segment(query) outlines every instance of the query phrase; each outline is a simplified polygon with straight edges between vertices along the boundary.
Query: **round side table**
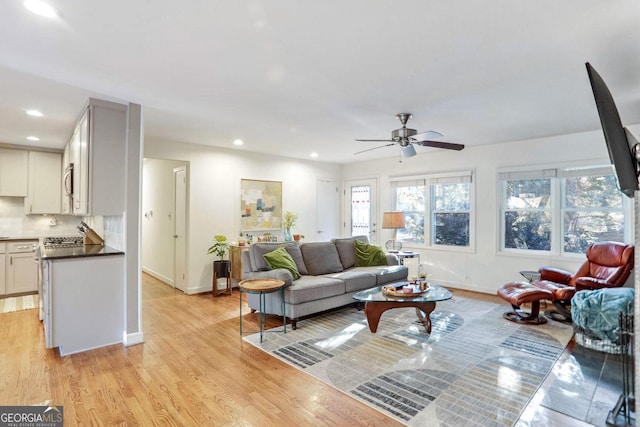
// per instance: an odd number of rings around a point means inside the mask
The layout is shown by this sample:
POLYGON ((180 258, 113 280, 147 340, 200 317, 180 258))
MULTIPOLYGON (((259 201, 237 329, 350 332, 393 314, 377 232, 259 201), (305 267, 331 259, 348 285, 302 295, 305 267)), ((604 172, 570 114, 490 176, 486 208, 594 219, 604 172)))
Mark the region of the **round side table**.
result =
POLYGON ((242 293, 259 294, 259 322, 260 342, 263 342, 263 330, 266 325, 266 294, 276 292, 280 290, 282 294, 283 330, 286 335, 286 317, 284 297, 284 286, 285 282, 281 280, 268 278, 257 278, 255 279, 248 279, 239 282, 240 299, 240 335, 243 336, 243 330, 242 307, 243 302, 242 297, 242 293))

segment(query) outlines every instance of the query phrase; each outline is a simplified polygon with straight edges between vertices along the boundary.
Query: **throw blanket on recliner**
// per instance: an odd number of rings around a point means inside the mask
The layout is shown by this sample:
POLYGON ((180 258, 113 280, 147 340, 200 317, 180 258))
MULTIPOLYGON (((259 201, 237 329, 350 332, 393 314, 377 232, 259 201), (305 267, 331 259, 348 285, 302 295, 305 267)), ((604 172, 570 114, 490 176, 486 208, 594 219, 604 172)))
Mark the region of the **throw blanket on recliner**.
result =
POLYGON ((588 333, 602 340, 607 340, 614 343, 619 343, 619 314, 624 313, 633 314, 634 288, 609 288, 587 291, 580 291, 575 294, 571 301, 571 307, 572 319, 575 327, 581 328, 584 332, 588 333))

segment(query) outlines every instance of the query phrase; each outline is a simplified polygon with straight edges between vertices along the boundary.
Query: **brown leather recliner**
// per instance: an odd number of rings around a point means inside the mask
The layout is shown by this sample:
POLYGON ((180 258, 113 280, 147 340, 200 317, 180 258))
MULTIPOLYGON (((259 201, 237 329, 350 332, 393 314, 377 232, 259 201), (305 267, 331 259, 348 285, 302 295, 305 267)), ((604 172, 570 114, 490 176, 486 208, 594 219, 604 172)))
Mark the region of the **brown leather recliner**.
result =
POLYGON ((587 260, 574 275, 558 268, 544 267, 539 268, 540 279, 533 281, 533 285, 552 292, 555 309, 547 310, 544 314, 555 320, 571 322, 570 302, 575 292, 582 290, 588 290, 617 287, 622 287, 625 283, 634 267, 634 246, 616 242, 599 242, 590 245, 586 252, 587 260))

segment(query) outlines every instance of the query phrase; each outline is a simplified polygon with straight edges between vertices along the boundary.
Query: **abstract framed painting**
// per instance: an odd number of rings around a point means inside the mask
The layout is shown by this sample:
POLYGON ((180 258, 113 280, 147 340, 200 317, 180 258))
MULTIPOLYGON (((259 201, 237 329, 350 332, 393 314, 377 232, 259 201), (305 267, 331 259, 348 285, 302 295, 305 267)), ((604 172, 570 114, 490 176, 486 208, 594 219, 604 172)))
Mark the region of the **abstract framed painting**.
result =
POLYGON ((244 232, 247 231, 258 231, 277 230, 281 229, 282 219, 282 181, 274 181, 247 179, 241 179, 241 186, 240 209, 241 219, 240 230, 244 232))

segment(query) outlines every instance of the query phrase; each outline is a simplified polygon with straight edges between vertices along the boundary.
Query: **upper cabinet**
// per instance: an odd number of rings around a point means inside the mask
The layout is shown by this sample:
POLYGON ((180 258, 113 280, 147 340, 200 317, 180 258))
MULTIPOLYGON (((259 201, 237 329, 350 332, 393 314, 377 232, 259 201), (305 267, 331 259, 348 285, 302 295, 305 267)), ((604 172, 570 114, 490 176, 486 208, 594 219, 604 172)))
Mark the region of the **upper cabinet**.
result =
POLYGON ((59 214, 61 211, 61 197, 62 155, 59 153, 31 151, 28 154, 28 194, 25 200, 26 214, 59 214))
POLYGON ((71 202, 73 215, 122 215, 125 209, 125 198, 126 172, 125 168, 128 106, 100 100, 90 99, 88 106, 84 109, 78 121, 68 147, 69 164, 62 165, 65 169, 73 163, 72 194, 71 202))
POLYGON ((14 149, 8 149, 0 148, 0 196, 22 197, 26 197, 28 189, 27 184, 28 156, 27 151, 14 149))

